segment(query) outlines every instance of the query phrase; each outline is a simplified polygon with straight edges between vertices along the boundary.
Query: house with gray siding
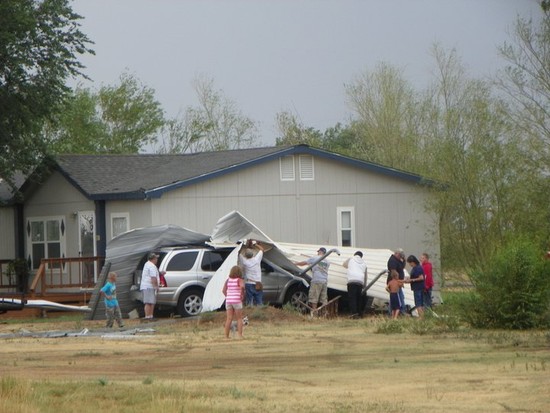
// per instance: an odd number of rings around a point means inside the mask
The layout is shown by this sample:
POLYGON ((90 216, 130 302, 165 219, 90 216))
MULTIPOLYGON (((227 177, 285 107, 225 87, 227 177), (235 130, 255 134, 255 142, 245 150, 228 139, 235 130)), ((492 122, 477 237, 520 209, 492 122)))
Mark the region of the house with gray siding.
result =
POLYGON ((432 183, 417 175, 304 145, 295 145, 176 155, 59 155, 39 184, 23 184, 23 200, 0 207, 0 221, 2 236, 0 243, 0 258, 25 257, 33 269, 37 269, 41 258, 92 256, 103 256, 109 240, 127 230, 156 225, 173 224, 209 235, 219 218, 236 209, 276 241, 296 243, 374 248, 403 248, 406 253, 419 254, 426 250, 438 263, 439 255, 438 217, 428 210, 432 183))

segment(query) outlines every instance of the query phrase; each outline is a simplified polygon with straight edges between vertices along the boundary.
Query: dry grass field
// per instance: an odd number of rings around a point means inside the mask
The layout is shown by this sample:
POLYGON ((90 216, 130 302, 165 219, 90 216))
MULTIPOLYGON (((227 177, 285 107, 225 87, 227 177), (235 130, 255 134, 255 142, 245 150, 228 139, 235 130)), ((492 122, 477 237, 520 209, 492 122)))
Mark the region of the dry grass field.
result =
POLYGON ((117 412, 307 412, 550 412, 550 336, 548 332, 479 331, 432 319, 425 320, 407 319, 392 321, 380 316, 372 316, 360 320, 338 319, 315 319, 281 309, 263 308, 248 311, 251 324, 245 329, 245 340, 224 340, 222 328, 224 313, 208 313, 199 320, 165 319, 147 324, 127 319, 126 331, 134 328, 153 329, 133 335, 101 335, 104 326, 102 321, 64 320, 6 322, 4 314, 0 320, 0 412, 117 412), (41 337, 39 331, 79 331, 85 328, 94 334, 77 337, 41 337))

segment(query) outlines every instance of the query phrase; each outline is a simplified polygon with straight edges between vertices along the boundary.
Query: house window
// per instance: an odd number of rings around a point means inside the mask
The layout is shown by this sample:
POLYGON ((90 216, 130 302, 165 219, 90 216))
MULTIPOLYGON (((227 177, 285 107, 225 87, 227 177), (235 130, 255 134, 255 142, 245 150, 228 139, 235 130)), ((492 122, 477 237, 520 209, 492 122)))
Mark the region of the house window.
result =
POLYGON ((294 156, 285 156, 280 158, 280 177, 281 181, 295 181, 294 162, 294 156))
POLYGON ((63 217, 50 217, 46 218, 30 218, 27 222, 27 235, 28 257, 34 270, 39 268, 42 258, 63 258, 65 255, 64 246, 65 248, 65 223, 63 217))
POLYGON ((314 180, 314 164, 313 157, 309 155, 299 155, 299 160, 300 180, 314 180))
POLYGON ((112 213, 111 216, 111 239, 129 230, 129 213, 112 213))
POLYGON ((355 246, 355 232, 354 211, 354 207, 338 207, 337 210, 338 241, 338 246, 355 246))

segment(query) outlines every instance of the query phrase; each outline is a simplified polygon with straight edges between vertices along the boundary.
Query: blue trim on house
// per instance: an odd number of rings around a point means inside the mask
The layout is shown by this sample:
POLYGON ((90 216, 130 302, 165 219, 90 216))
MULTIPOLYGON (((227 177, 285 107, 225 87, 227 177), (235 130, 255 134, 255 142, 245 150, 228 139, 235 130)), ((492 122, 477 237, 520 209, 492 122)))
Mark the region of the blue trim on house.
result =
POLYGON ((230 173, 235 172, 260 164, 294 153, 294 147, 283 148, 279 151, 231 166, 211 173, 205 174, 159 188, 144 191, 147 199, 159 199, 164 193, 187 186, 195 184, 215 178, 230 173))
POLYGON ((312 148, 306 145, 299 145, 295 147, 295 154, 309 154, 315 156, 337 161, 346 164, 362 169, 374 172, 379 174, 388 176, 419 184, 430 186, 435 184, 435 182, 418 175, 381 165, 351 157, 338 154, 321 149, 312 148))
POLYGON ((60 173, 65 179, 83 195, 87 198, 91 200, 93 199, 91 194, 90 194, 83 190, 81 186, 73 179, 71 175, 67 174, 56 162, 54 169, 60 173))
POLYGON ((234 172, 237 172, 259 164, 278 159, 283 156, 306 154, 342 163, 350 166, 410 182, 412 183, 430 186, 435 184, 435 182, 414 174, 362 160, 330 152, 325 150, 314 148, 304 144, 287 147, 283 147, 279 150, 257 158, 241 162, 219 170, 155 188, 148 189, 142 188, 136 191, 109 193, 95 193, 91 194, 82 189, 79 184, 58 165, 56 165, 56 169, 76 188, 87 198, 94 201, 105 200, 105 201, 116 200, 136 200, 157 199, 161 198, 164 193, 188 186, 193 185, 234 172))
MULTIPOLYGON (((310 147, 307 145, 296 145, 296 146, 285 148, 280 151, 251 160, 247 161, 207 174, 199 176, 183 181, 150 190, 144 190, 145 199, 159 199, 164 193, 187 186, 195 184, 224 175, 228 173, 239 171, 253 166, 285 156, 298 154, 307 154, 339 162, 376 173, 400 179, 418 184, 431 186, 434 182, 417 175, 365 161, 310 147)), ((135 198, 127 197, 108 198, 109 194, 101 194, 106 197, 102 199, 137 199, 135 198)))
POLYGON ((55 168, 63 177, 83 195, 88 199, 93 201, 104 200, 127 200, 146 199, 146 197, 143 189, 139 191, 126 192, 110 194, 109 193, 105 194, 91 194, 87 192, 73 179, 71 175, 67 174, 59 165, 56 165, 55 168))
POLYGON ((137 191, 119 193, 108 193, 102 194, 102 193, 90 195, 86 195, 89 199, 94 201, 101 200, 144 200, 148 198, 146 195, 145 190, 137 191))

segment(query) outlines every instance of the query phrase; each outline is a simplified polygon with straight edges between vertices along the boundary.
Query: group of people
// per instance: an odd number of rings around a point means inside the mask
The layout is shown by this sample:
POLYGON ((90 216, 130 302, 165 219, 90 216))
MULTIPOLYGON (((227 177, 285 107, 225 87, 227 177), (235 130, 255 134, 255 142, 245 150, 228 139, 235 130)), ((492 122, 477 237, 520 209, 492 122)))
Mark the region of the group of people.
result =
MULTIPOLYGON (((428 254, 423 252, 419 261, 415 255, 409 255, 406 260, 402 249, 398 249, 389 257, 387 265, 388 273, 386 289, 390 294, 390 303, 389 307, 390 315, 394 318, 406 313, 404 292, 403 291, 404 284, 409 283, 414 296, 415 307, 419 316, 423 317, 424 307, 432 307, 432 290, 434 285, 432 267, 428 254), (410 267, 410 277, 405 277, 405 269, 407 263, 410 267)), ((365 307, 365 289, 367 285, 367 265, 363 258, 363 253, 357 250, 353 256, 347 259, 343 264, 347 271, 347 288, 349 303, 350 318, 361 318, 365 307)), ((325 259, 320 260, 316 256, 294 264, 299 265, 313 265, 311 269, 313 274, 310 286, 308 301, 310 306, 313 310, 317 309, 318 304, 325 305, 328 301, 327 291, 329 262, 325 259)), ((316 252, 318 256, 326 256, 326 248, 322 247, 316 252)))
MULTIPOLYGON (((236 318, 238 338, 242 338, 243 327, 242 316, 243 304, 250 306, 263 304, 263 288, 261 276, 261 264, 265 247, 259 242, 250 240, 241 248, 238 265, 232 267, 222 290, 225 297, 226 319, 224 328, 226 337, 229 337, 232 321, 236 318)), ((434 285, 432 267, 428 254, 423 252, 419 260, 413 255, 409 255, 406 260, 402 249, 397 249, 390 257, 387 264, 388 274, 386 289, 390 295, 390 313, 393 318, 406 313, 403 286, 409 283, 414 295, 415 308, 421 318, 425 307, 432 307, 432 289, 434 285), (407 263, 411 266, 410 277, 405 277, 404 270, 407 263)), ((347 259, 343 264, 347 272, 347 288, 351 318, 359 318, 363 315, 364 305, 364 291, 367 284, 367 266, 361 251, 356 251, 353 256, 347 259)), ((327 252, 326 247, 320 247, 317 251, 317 256, 293 264, 300 266, 311 265, 312 275, 308 298, 308 303, 313 310, 328 303, 328 271, 331 263, 326 260, 327 252)), ((151 252, 148 256, 142 272, 140 289, 143 294, 145 320, 152 320, 159 284, 159 273, 157 265, 158 254, 151 252)), ((112 327, 115 321, 123 328, 122 318, 116 295, 116 273, 112 272, 108 276, 108 281, 100 292, 104 296, 107 322, 106 327, 112 327)))
MULTIPOLYGON (((152 252, 147 255, 147 261, 144 266, 142 273, 140 288, 143 295, 144 311, 145 315, 144 319, 147 321, 153 321, 154 308, 156 303, 156 297, 160 284, 160 276, 157 265, 159 255, 152 252)), ((116 293, 116 286, 117 274, 111 271, 108 275, 106 284, 101 288, 100 293, 104 299, 106 319, 106 327, 109 328, 113 327, 115 320, 120 328, 124 327, 122 316, 116 293)))
MULTIPOLYGON (((351 317, 358 318, 362 315, 364 305, 363 296, 363 290, 367 282, 367 265, 363 258, 363 253, 357 250, 354 255, 346 260, 343 265, 347 270, 347 288, 351 317)), ((309 305, 315 311, 319 304, 324 305, 328 304, 328 270, 331 264, 326 259, 327 251, 325 247, 320 247, 317 251, 317 257, 312 257, 304 261, 294 263, 300 266, 307 265, 312 266, 312 279, 311 279, 308 299, 309 305)))
MULTIPOLYGON (((424 307, 432 307, 432 290, 434 285, 432 267, 428 253, 422 253, 419 261, 415 255, 409 255, 406 260, 402 249, 397 249, 389 258, 387 264, 388 274, 386 289, 390 294, 390 303, 389 307, 390 315, 394 318, 406 313, 405 298, 403 290, 404 284, 409 283, 414 296, 415 307, 419 316, 423 317, 424 307), (410 277, 405 277, 405 269, 407 263, 410 267, 410 277)), ((357 250, 353 256, 347 259, 343 264, 347 271, 347 288, 349 303, 350 318, 361 318, 365 307, 365 289, 367 285, 367 265, 363 258, 363 253, 357 250)), ((294 263, 298 265, 313 265, 312 269, 313 275, 311 282, 308 300, 311 308, 315 310, 319 304, 324 305, 328 300, 327 294, 328 270, 330 264, 325 258, 319 261, 319 257, 312 257, 307 260, 294 263)), ((326 249, 322 246, 317 252, 318 256, 326 255, 326 249)))
POLYGON ((432 290, 434 285, 432 265, 426 252, 422 254, 420 260, 414 255, 409 255, 405 261, 405 255, 402 249, 397 249, 390 257, 387 264, 388 274, 386 289, 390 294, 390 303, 389 310, 392 318, 396 318, 401 314, 405 314, 406 312, 403 288, 406 283, 410 284, 411 290, 413 291, 415 308, 421 318, 424 312, 424 307, 432 307, 432 290), (404 270, 407 263, 411 268, 409 277, 405 277, 404 270))

